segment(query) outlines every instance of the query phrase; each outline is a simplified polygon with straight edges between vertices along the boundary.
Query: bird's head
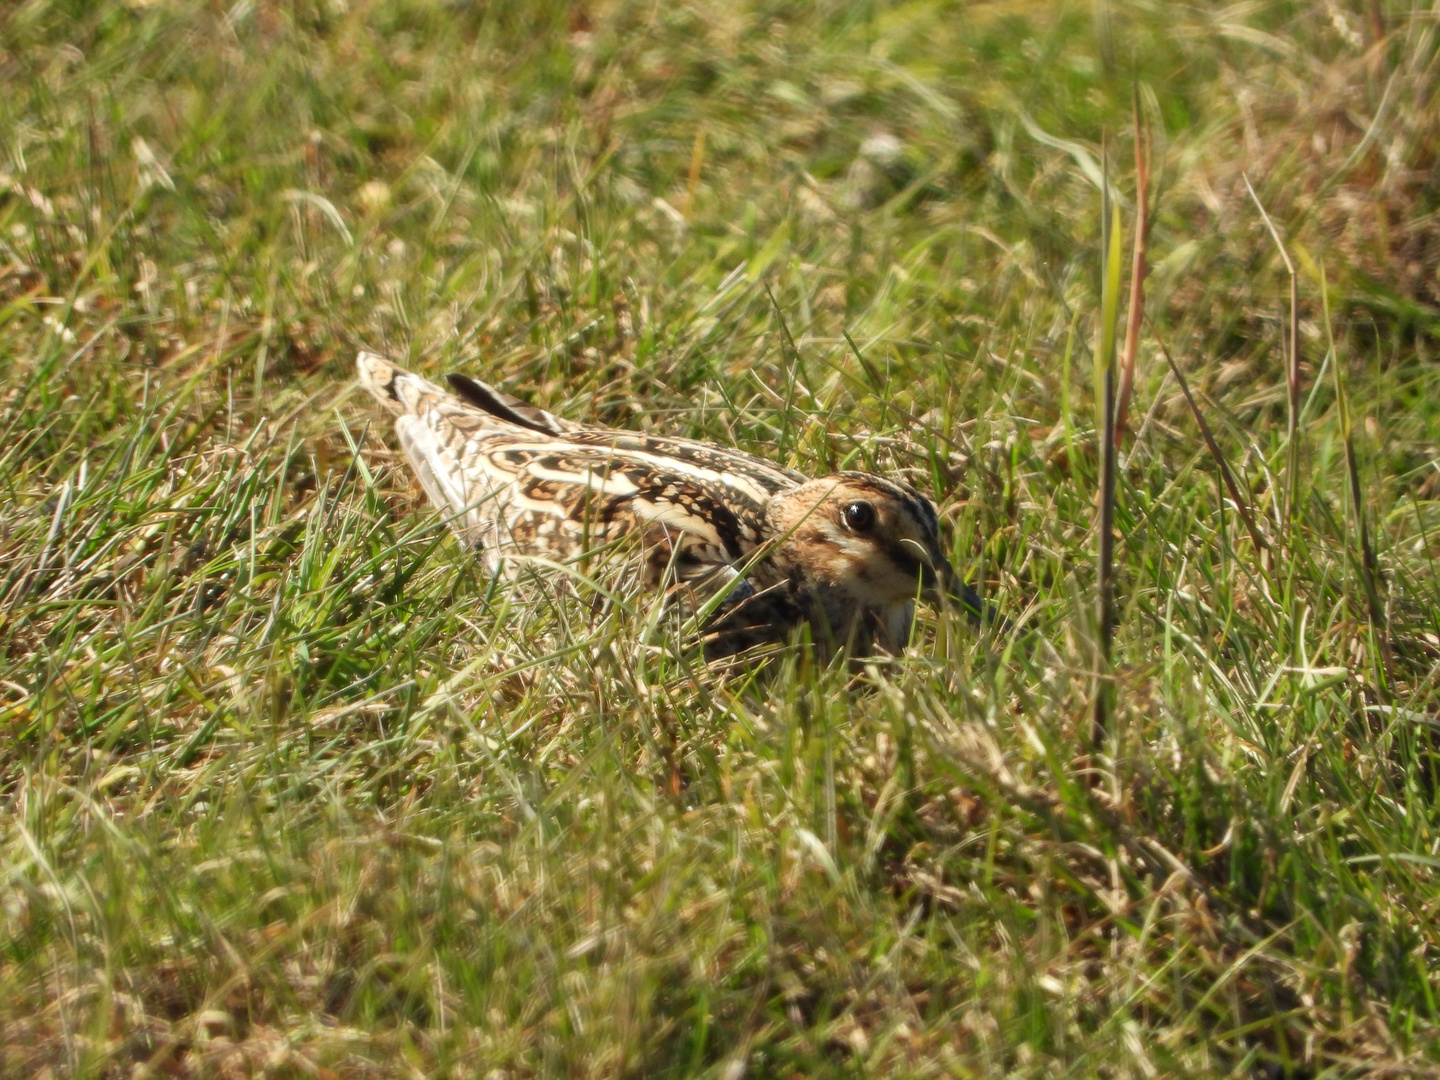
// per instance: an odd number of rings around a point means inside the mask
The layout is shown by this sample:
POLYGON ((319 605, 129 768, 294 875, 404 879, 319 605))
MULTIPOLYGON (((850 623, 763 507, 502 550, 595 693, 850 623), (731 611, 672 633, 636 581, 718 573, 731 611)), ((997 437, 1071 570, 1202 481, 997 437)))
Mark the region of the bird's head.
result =
MULTIPOLYGON (((781 537, 775 556, 814 586, 832 595, 840 607, 875 616, 891 638, 907 632, 912 604, 918 595, 933 600, 948 594, 968 607, 974 595, 958 580, 941 547, 938 518, 933 502, 908 485, 866 473, 844 472, 816 479, 773 497, 767 510, 772 534, 781 537)), ((903 639, 889 644, 903 648, 903 639)))

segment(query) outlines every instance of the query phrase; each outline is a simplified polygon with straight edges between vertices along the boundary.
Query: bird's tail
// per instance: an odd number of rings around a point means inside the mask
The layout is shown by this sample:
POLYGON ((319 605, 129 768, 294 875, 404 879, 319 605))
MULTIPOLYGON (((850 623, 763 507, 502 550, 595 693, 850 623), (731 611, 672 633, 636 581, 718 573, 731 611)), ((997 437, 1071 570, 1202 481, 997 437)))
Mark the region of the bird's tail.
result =
POLYGON ((441 387, 402 368, 381 356, 362 350, 357 357, 357 368, 360 384, 389 411, 397 416, 418 415, 426 404, 449 400, 454 397, 441 387))
POLYGON ((458 374, 448 376, 449 390, 407 371, 377 354, 361 351, 356 358, 360 384, 389 411, 397 416, 420 415, 427 405, 445 403, 462 408, 467 406, 478 415, 488 417, 487 426, 500 430, 519 428, 547 435, 560 435, 580 429, 581 425, 569 422, 480 381, 458 374))

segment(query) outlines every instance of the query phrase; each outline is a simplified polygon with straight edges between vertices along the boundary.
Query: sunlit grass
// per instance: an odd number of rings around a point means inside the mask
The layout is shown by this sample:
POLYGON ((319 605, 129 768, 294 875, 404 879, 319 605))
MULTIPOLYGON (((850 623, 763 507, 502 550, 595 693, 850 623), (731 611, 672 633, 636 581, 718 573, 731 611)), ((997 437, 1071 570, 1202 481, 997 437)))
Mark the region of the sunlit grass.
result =
POLYGON ((1436 1072, 1436 867, 1437 455, 1433 193, 1419 180, 1434 163, 1435 20, 1402 4, 1258 5, 1211 11, 1138 3, 568 5, 31 3, 0 14, 0 590, 0 721, 6 813, 0 819, 0 1074, 61 1076, 1426 1075, 1436 1072), (1005 616, 989 628, 931 612, 910 655, 853 675, 788 658, 766 671, 707 672, 648 597, 609 597, 572 574, 493 581, 426 507, 379 414, 351 385, 361 345, 432 375, 462 368, 570 416, 735 444, 812 472, 853 467, 901 474, 937 498, 957 564, 1005 616), (1100 141, 1127 224, 1132 99, 1157 135, 1147 308, 1215 436, 1213 453, 1148 332, 1116 479, 1114 705, 1104 753, 1093 754, 1098 463, 1090 373, 1101 309, 1100 141), (1294 443, 1287 434, 1288 277, 1244 183, 1247 175, 1298 265, 1302 399, 1294 443), (1243 491, 1247 523, 1219 472, 1218 453, 1243 491))

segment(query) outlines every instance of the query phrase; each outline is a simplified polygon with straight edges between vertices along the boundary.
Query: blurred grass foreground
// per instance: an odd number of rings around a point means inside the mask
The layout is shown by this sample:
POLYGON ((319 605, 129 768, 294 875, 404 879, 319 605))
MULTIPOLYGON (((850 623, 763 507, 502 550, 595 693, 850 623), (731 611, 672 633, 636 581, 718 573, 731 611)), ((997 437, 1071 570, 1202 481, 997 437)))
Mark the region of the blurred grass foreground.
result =
POLYGON ((0 866, 0 1075, 19 1077, 1308 1077, 1440 1075, 1440 584, 1440 194, 1439 5, 1427 0, 1210 3, 1092 0, 441 3, 437 0, 17 0, 0 8, 0 866), (902 474, 937 499, 956 563, 1006 615, 1012 634, 927 612, 915 649, 859 677, 802 663, 720 677, 677 648, 648 599, 605 596, 551 574, 519 587, 490 580, 426 506, 377 411, 353 392, 353 355, 363 345, 431 376, 462 369, 575 418, 717 440, 814 472, 851 467, 902 474), (1151 142, 1144 316, 1114 478, 1113 635, 1097 614, 1097 370, 1126 310, 1137 210, 1137 131, 1151 142), (1097 695, 1110 703, 1098 742, 1090 737, 1097 695), (1103 187, 1117 230, 1101 232, 1103 187))

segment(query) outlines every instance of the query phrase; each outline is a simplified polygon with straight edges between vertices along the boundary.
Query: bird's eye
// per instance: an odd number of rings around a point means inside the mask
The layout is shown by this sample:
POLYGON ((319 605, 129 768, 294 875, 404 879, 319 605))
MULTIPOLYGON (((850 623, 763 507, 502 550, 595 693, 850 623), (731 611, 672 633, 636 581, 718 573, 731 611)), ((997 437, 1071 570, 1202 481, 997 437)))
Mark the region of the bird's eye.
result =
POLYGON ((866 532, 876 524, 876 510, 871 503, 863 501, 857 501, 849 504, 844 509, 843 516, 845 524, 852 530, 856 532, 866 532))

